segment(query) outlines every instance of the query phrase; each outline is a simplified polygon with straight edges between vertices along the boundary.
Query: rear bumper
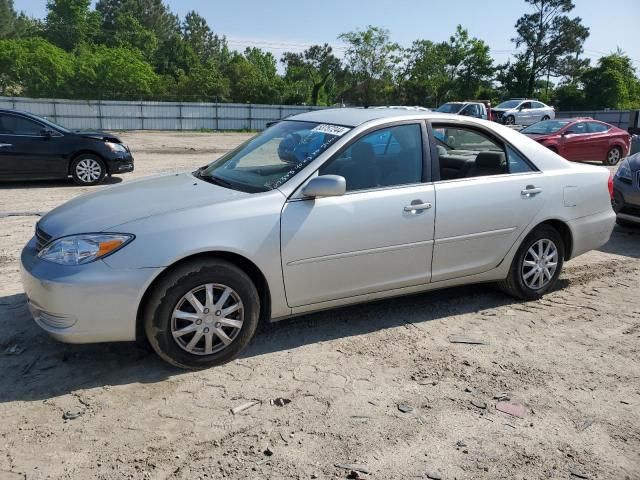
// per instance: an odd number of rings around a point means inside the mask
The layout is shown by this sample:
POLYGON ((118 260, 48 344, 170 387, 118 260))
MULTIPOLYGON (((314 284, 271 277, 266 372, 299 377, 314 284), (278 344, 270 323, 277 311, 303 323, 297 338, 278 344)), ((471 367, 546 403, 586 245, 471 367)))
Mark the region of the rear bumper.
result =
POLYGON ((608 242, 614 227, 616 216, 613 209, 608 209, 600 213, 572 220, 569 223, 573 238, 573 246, 571 258, 574 258, 589 251, 594 250, 599 248, 608 242))
POLYGON ((63 266, 44 261, 37 257, 35 237, 25 247, 21 255, 21 276, 29 307, 36 323, 57 340, 68 343, 88 343, 122 341, 132 341, 136 339, 136 321, 138 306, 144 292, 159 269, 113 269, 104 262, 99 260, 85 265, 75 267, 63 266))
POLYGON ((632 173, 638 184, 634 182, 630 185, 622 181, 618 178, 614 176, 614 209, 618 217, 622 220, 640 223, 640 176, 637 172, 632 173))

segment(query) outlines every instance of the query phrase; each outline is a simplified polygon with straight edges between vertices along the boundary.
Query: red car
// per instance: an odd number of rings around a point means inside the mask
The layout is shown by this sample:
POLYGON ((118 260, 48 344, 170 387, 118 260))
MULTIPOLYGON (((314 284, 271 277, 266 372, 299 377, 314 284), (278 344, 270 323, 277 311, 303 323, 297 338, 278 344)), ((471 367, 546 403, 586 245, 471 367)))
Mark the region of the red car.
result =
POLYGON ((587 161, 592 160, 601 161, 606 165, 615 165, 624 157, 628 155, 630 147, 631 137, 626 131, 609 124, 589 118, 573 118, 569 119, 559 119, 542 121, 525 128, 521 132, 557 153, 568 160, 577 161, 587 161))

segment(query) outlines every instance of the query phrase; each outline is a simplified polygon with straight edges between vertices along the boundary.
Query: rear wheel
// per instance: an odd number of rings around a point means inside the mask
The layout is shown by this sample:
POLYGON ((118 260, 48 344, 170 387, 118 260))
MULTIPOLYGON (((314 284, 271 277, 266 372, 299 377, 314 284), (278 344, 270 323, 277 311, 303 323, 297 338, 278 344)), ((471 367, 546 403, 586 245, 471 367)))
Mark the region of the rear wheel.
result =
POLYGON ((617 147, 613 147, 608 151, 607 156, 604 162, 605 165, 612 166, 616 165, 620 160, 622 157, 622 151, 619 147, 615 146, 617 147))
POLYGON ((564 243, 559 233, 553 228, 547 225, 543 225, 536 228, 525 238, 514 258, 508 276, 500 285, 502 289, 514 297, 527 300, 538 299, 554 287, 557 282, 563 265, 564 253, 564 243))
POLYGON ((77 184, 85 186, 98 184, 103 180, 107 172, 104 162, 98 156, 89 154, 88 154, 78 156, 72 163, 71 168, 71 174, 74 180, 77 184))
POLYGON ((156 287, 150 298, 144 317, 145 332, 150 344, 159 356, 173 365, 188 369, 201 369, 223 364, 231 360, 246 347, 254 335, 258 325, 260 309, 259 295, 253 283, 246 273, 232 263, 211 259, 187 263, 170 272, 156 287))
POLYGON ((546 115, 542 117, 542 121, 546 121, 550 119, 551 118, 547 115, 546 115))

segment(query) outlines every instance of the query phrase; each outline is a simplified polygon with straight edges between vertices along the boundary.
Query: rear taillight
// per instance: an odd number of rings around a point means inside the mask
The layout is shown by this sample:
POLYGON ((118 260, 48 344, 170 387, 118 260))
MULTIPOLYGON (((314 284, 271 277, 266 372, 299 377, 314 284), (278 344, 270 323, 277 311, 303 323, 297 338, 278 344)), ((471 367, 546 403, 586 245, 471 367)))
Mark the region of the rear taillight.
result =
POLYGON ((613 175, 611 172, 608 181, 608 188, 611 200, 613 200, 614 196, 613 181, 613 175))

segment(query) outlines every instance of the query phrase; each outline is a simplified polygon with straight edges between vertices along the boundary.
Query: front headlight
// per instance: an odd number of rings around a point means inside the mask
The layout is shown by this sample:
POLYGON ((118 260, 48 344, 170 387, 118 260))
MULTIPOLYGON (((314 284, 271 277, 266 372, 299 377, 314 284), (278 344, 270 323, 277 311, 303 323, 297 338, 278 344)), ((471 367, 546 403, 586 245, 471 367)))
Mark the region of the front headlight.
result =
POLYGON ((126 152, 127 150, 125 146, 123 144, 112 142, 107 141, 105 144, 111 151, 116 152, 126 152))
POLYGON ((632 178, 632 174, 628 160, 624 160, 620 165, 615 175, 617 178, 625 183, 631 184, 633 183, 632 178))
POLYGON ((37 256, 41 259, 62 265, 80 265, 88 263, 113 253, 128 244, 135 236, 127 234, 119 234, 101 233, 99 234, 83 234, 64 237, 55 240, 43 248, 37 256))

